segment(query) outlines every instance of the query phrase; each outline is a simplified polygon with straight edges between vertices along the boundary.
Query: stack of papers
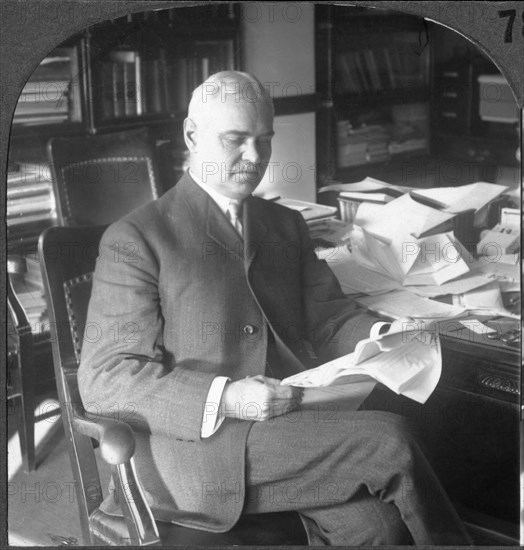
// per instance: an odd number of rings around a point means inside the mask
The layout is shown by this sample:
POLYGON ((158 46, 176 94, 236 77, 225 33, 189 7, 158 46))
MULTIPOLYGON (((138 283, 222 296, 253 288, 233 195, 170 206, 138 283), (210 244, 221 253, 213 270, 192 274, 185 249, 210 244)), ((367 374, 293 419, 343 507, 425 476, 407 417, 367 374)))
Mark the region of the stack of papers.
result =
POLYGON ((485 221, 487 214, 487 208, 490 203, 504 192, 508 190, 508 187, 496 184, 482 182, 472 183, 472 184, 455 187, 447 187, 427 189, 414 189, 410 191, 411 197, 428 205, 431 205, 448 213, 456 214, 470 210, 474 210, 475 214, 474 225, 478 227, 485 221))
POLYGON ((334 216, 338 208, 329 206, 294 199, 280 198, 274 202, 300 212, 306 221, 310 221, 334 216))
POLYGON ((392 196, 399 196, 407 192, 411 189, 410 187, 394 185, 369 177, 368 177, 361 181, 353 183, 339 183, 333 184, 319 188, 318 192, 336 191, 341 192, 360 192, 364 193, 377 192, 389 193, 392 196))
POLYGON ((368 268, 357 261, 355 257, 345 245, 323 249, 317 251, 317 257, 326 261, 341 285, 342 291, 346 294, 364 294, 371 295, 384 293, 400 287, 399 283, 387 275, 368 268))
POLYGON ((470 272, 464 257, 467 253, 451 233, 444 233, 421 239, 417 239, 405 234, 392 231, 389 239, 369 232, 365 229, 355 226, 352 235, 353 250, 356 261, 367 268, 389 277, 403 285, 440 285, 470 272))
POLYGON ((364 307, 381 315, 395 319, 403 317, 410 317, 416 319, 433 320, 457 318, 466 314, 466 308, 462 306, 443 303, 416 295, 404 289, 401 289, 384 294, 375 296, 369 296, 356 298, 357 302, 364 307))
POLYGON ((369 232, 387 238, 391 233, 409 235, 416 238, 451 230, 453 229, 453 221, 455 214, 441 211, 421 204, 412 199, 410 195, 406 194, 379 208, 373 217, 368 215, 365 219, 359 210, 354 223, 361 225, 369 232))

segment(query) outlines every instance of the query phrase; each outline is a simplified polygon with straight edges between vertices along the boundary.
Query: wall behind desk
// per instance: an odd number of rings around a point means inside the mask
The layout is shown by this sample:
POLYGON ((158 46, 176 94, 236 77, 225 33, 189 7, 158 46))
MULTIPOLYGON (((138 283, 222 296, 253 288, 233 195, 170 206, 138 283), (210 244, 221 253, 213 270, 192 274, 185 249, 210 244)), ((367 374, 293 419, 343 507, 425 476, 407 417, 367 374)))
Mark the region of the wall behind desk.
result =
MULTIPOLYGON (((270 91, 274 98, 308 95, 315 93, 314 5, 306 3, 282 3, 250 2, 243 5, 242 16, 243 69, 257 77, 270 91)), ((256 194, 269 197, 277 195, 316 202, 315 112, 309 112, 275 117, 272 162, 256 194)))

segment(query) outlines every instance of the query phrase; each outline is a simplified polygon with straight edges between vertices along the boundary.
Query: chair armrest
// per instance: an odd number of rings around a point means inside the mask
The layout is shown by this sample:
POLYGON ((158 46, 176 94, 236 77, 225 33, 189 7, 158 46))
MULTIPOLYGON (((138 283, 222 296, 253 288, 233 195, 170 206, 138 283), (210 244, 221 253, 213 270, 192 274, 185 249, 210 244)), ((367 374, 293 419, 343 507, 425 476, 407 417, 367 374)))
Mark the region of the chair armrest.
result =
POLYGON ((80 434, 91 437, 99 442, 101 455, 106 462, 111 465, 116 465, 123 464, 129 461, 133 455, 135 450, 135 439, 131 427, 123 422, 104 418, 97 418, 96 421, 89 419, 73 410, 72 419, 73 429, 80 434))

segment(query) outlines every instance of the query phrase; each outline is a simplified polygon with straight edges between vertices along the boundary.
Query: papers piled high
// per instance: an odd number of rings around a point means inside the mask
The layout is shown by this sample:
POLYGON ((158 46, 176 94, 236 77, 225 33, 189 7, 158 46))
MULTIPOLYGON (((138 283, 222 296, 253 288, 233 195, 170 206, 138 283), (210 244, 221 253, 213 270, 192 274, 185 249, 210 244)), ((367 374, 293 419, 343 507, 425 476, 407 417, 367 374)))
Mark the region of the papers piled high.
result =
POLYGON ((475 214, 474 219, 474 225, 478 227, 482 225, 485 221, 487 216, 489 204, 509 188, 508 187, 496 184, 481 182, 471 184, 458 187, 447 187, 428 189, 414 189, 410 191, 411 197, 439 209, 452 214, 457 214, 469 210, 474 210, 475 214))
POLYGON ((378 192, 387 193, 393 196, 399 196, 409 191, 411 188, 403 186, 394 185, 369 177, 368 177, 360 182, 352 183, 337 183, 319 188, 318 192, 334 191, 348 193, 354 192, 369 193, 378 192))
POLYGON ((445 233, 418 239, 404 233, 392 231, 389 238, 368 232, 366 229, 355 226, 352 235, 353 250, 356 261, 369 269, 390 277, 402 285, 440 285, 469 272, 469 268, 462 256, 467 253, 451 233, 445 233))
POLYGON ((456 318, 466 314, 466 308, 463 306, 446 304, 441 302, 418 296, 406 290, 401 289, 378 296, 369 296, 357 298, 357 302, 364 307, 385 316, 393 318, 410 317, 419 319, 432 320, 456 318))
POLYGON ((333 217, 337 211, 336 207, 333 207, 315 203, 300 200, 284 198, 280 198, 274 201, 293 210, 299 211, 307 222, 333 217))
POLYGON ((326 261, 340 283, 342 290, 345 294, 366 294, 371 295, 383 293, 400 287, 399 283, 387 275, 368 268, 357 261, 355 257, 344 244, 336 247, 323 249, 317 251, 317 256, 321 259, 326 261))
MULTIPOLYGON (((420 403, 425 403, 435 388, 441 375, 442 361, 440 343, 435 333, 414 328, 409 328, 396 332, 390 333, 361 341, 352 353, 324 364, 314 369, 310 369, 282 380, 282 384, 306 388, 305 397, 307 401, 307 388, 321 388, 335 386, 349 386, 367 381, 380 382, 396 393, 404 395, 420 403)), ((363 386, 362 401, 367 397, 373 387, 363 386)))

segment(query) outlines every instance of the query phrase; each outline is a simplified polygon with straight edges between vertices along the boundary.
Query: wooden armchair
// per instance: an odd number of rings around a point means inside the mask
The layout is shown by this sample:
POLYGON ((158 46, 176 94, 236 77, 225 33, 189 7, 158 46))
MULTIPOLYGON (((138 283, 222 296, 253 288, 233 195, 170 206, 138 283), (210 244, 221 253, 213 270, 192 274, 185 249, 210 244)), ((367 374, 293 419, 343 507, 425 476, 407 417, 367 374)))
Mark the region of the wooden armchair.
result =
POLYGON ((51 165, 59 225, 92 225, 112 223, 140 205, 158 197, 161 193, 155 158, 155 150, 149 140, 147 128, 90 136, 52 138, 48 144, 48 159, 51 165))
POLYGON ((230 532, 222 534, 210 533, 163 522, 155 522, 143 494, 133 466, 133 456, 135 444, 133 432, 127 424, 98 417, 90 419, 83 407, 77 386, 77 373, 91 287, 91 282, 100 239, 106 226, 68 228, 56 227, 46 230, 40 238, 39 251, 51 323, 54 366, 65 431, 68 442, 85 545, 229 545, 233 544, 280 545, 307 545, 305 531, 297 513, 292 512, 243 516, 238 524, 230 532), (109 516, 101 511, 102 491, 92 440, 98 440, 102 457, 110 466, 124 517, 109 516))
POLYGON ((29 472, 35 469, 34 398, 34 379, 35 375, 33 361, 33 338, 30 325, 24 310, 13 288, 11 277, 25 272, 24 258, 11 256, 7 258, 8 275, 7 279, 8 331, 7 382, 7 395, 8 405, 14 409, 11 418, 17 418, 23 467, 25 471, 29 472))

